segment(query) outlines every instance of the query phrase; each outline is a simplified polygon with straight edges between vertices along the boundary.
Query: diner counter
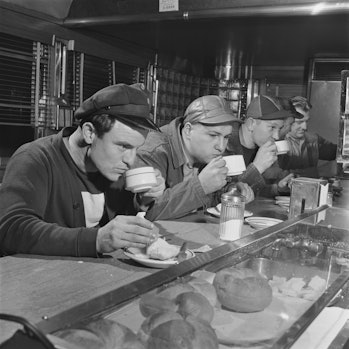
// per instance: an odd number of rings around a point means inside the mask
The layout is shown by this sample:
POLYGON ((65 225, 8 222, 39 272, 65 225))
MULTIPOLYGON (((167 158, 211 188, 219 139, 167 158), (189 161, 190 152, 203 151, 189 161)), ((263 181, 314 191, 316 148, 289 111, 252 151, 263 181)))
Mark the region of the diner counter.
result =
MULTIPOLYGON (((141 266, 124 255, 122 251, 117 251, 102 258, 82 258, 29 255, 23 255, 19 254, 0 258, 0 312, 25 317, 30 323, 37 324, 46 318, 50 318, 80 304, 83 304, 94 298, 158 271, 159 270, 141 266)), ((188 249, 195 249, 207 245, 213 248, 223 244, 218 235, 218 228, 219 218, 213 216, 206 212, 200 211, 188 215, 179 220, 173 221, 160 221, 154 222, 160 227, 160 232, 170 243, 180 245, 184 239, 188 242, 188 249)), ((287 212, 271 199, 259 198, 245 207, 256 216, 265 216, 274 218, 287 219, 287 212)), ((12 336, 16 329, 22 328, 13 323, 0 320, 0 343, 12 336)), ((252 234, 256 231, 248 225, 243 224, 243 237, 252 234)), ((346 296, 342 302, 345 307, 349 302, 346 296)))

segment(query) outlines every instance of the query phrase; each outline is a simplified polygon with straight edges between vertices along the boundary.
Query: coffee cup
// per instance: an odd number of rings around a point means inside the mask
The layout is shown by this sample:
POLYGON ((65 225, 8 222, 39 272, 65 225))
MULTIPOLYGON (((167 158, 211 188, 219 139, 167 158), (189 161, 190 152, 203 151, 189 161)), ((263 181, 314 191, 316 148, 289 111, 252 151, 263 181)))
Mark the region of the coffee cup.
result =
POLYGON ((241 155, 232 155, 228 156, 224 156, 223 159, 224 159, 226 163, 226 167, 228 168, 228 172, 227 176, 233 176, 238 175, 242 173, 246 170, 246 168, 243 156, 241 155))
POLYGON ((290 149, 289 144, 287 140, 282 140, 280 141, 276 141, 275 144, 277 148, 277 155, 286 154, 290 149))
POLYGON ((154 168, 149 166, 150 167, 142 167, 133 169, 126 171, 125 175, 126 185, 126 189, 135 193, 142 192, 149 190, 151 187, 155 186, 157 182, 155 173, 154 168))

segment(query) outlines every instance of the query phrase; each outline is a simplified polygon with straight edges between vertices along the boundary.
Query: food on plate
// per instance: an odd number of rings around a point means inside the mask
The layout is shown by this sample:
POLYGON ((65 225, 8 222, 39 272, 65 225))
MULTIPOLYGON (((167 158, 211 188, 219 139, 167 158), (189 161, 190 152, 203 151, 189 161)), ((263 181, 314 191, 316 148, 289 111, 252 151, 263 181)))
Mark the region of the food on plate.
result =
POLYGON ((213 284, 216 290, 218 299, 222 305, 224 307, 237 312, 256 312, 264 310, 272 302, 272 289, 267 280, 252 270, 247 268, 241 268, 231 267, 220 270, 216 274, 213 284))
POLYGON ((139 248, 131 247, 127 250, 139 258, 148 258, 160 260, 166 260, 171 259, 177 256, 180 250, 180 246, 170 244, 163 239, 159 238, 148 246, 144 248, 139 248))
POLYGON ((156 294, 145 294, 140 298, 139 307, 141 312, 144 317, 147 317, 155 313, 157 313, 163 311, 177 311, 178 306, 176 305, 175 301, 164 297, 162 297, 156 294))
POLYGON ((60 331, 54 334, 56 336, 62 338, 67 341, 87 349, 116 349, 114 348, 126 349, 130 348, 135 349, 146 349, 142 343, 132 331, 127 327, 114 321, 106 319, 98 319, 98 320, 79 326, 79 328, 72 328, 60 331))
POLYGON ((146 252, 146 253, 150 258, 162 260, 166 260, 177 256, 180 250, 180 246, 168 244, 164 239, 158 238, 157 240, 147 247, 146 252))
POLYGON ((200 322, 194 318, 190 318, 188 321, 183 319, 181 320, 178 319, 165 322, 154 328, 150 333, 147 345, 148 348, 157 349, 171 348, 172 349, 218 349, 218 339, 213 329, 207 324, 203 322, 200 322))
POLYGON ((186 319, 189 315, 197 318, 198 320, 205 321, 209 323, 213 320, 214 314, 214 309, 206 297, 199 293, 195 292, 185 292, 177 296, 175 301, 178 306, 178 313, 182 315, 182 317, 186 319))
POLYGON ((210 283, 204 279, 197 277, 192 277, 188 280, 188 284, 194 287, 195 291, 198 292, 207 298, 211 305, 214 306, 217 304, 217 294, 214 286, 210 283))
POLYGON ((274 275, 272 280, 269 281, 269 283, 272 288, 274 294, 280 294, 291 297, 296 297, 305 299, 310 300, 316 300, 322 293, 326 287, 326 280, 316 275, 307 283, 303 278, 297 277, 293 277, 288 280, 284 277, 279 277, 274 275))

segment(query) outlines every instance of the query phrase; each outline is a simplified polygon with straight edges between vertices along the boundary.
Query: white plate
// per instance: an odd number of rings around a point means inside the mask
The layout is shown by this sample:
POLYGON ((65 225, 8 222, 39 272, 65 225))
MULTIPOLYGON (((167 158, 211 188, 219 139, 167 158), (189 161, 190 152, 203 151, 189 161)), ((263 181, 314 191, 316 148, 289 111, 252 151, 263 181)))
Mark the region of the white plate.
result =
POLYGON ((216 309, 215 312, 214 318, 211 324, 217 335, 219 343, 230 346, 233 345, 248 347, 253 346, 258 344, 263 347, 270 341, 278 337, 278 335, 288 327, 293 320, 288 318, 287 309, 283 303, 278 298, 274 297, 271 304, 267 308, 260 312, 252 313, 240 313, 222 309, 216 309))
POLYGON ((279 202, 282 202, 280 201, 290 203, 290 197, 288 196, 275 196, 275 200, 279 202))
MULTIPOLYGON (((220 217, 220 211, 216 208, 218 207, 211 207, 207 209, 207 212, 217 217, 220 217)), ((253 215, 253 213, 249 211, 245 210, 244 213, 244 217, 249 217, 253 215)))
POLYGON ((263 229, 274 225, 279 223, 283 222, 282 220, 273 218, 265 217, 250 217, 245 219, 253 228, 258 229, 263 229))
MULTIPOLYGON (((166 260, 158 260, 149 258, 147 255, 143 254, 138 254, 136 255, 130 252, 124 250, 124 254, 131 259, 139 263, 148 267, 155 268, 166 268, 172 265, 178 264, 178 262, 177 257, 166 260)), ((187 259, 191 258, 195 256, 194 252, 190 250, 186 250, 187 259)))

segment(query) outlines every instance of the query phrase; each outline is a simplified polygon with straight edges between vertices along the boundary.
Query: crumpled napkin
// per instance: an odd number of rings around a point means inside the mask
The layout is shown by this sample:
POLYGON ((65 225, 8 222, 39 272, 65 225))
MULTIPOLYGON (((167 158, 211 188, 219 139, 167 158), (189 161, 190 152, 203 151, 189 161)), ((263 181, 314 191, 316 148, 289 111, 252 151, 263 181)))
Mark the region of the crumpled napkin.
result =
POLYGON ((337 335, 344 325, 349 318, 349 309, 345 309, 337 307, 328 307, 323 310, 296 342, 292 345, 291 349, 326 349, 331 343, 337 335))

